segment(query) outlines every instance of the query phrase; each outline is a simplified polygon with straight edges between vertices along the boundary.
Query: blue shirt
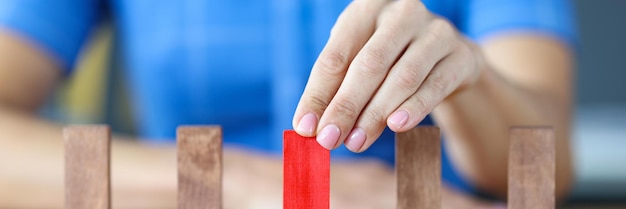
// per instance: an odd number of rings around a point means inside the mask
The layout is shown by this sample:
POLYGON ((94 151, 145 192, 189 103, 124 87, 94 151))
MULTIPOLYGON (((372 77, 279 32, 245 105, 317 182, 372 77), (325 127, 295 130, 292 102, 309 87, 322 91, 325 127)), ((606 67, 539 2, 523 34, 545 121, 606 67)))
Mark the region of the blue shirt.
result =
MULTIPOLYGON (((108 0, 56 0, 52 3, 39 0, 1 0, 0 5, 0 24, 26 37, 64 64, 66 74, 70 74, 80 48, 107 8, 118 29, 121 56, 124 60, 139 129, 142 136, 156 141, 174 139, 176 126, 183 124, 219 124, 223 126, 225 143, 279 153, 282 149, 281 130, 291 129, 291 119, 313 63, 327 40, 330 29, 343 9, 349 4, 351 0, 273 0, 269 1, 249 0, 108 0)), ((431 11, 450 20, 461 32, 478 42, 494 34, 511 30, 520 30, 546 34, 570 44, 575 38, 571 6, 567 0, 423 0, 431 11)), ((392 164, 394 156, 393 134, 388 129, 368 151, 358 156, 379 158, 392 164)), ((469 188, 455 173, 444 154, 442 174, 445 179, 463 188, 469 188)), ((337 156, 355 156, 343 147, 332 153, 337 156)), ((428 118, 424 123, 432 123, 428 118)))

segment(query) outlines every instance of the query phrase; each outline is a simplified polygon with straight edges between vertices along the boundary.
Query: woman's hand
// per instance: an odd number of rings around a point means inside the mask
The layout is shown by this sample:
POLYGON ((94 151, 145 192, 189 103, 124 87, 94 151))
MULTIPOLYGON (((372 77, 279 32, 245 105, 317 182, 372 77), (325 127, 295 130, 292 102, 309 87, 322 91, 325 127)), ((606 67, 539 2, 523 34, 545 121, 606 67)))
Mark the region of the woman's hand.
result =
POLYGON ((361 152, 365 150, 380 136, 386 125, 396 132, 406 131, 415 126, 442 101, 456 90, 472 83, 479 76, 481 60, 475 46, 460 35, 451 23, 429 12, 420 0, 355 0, 341 14, 331 32, 329 40, 312 69, 309 80, 294 116, 293 123, 294 129, 300 134, 306 136, 317 136, 317 140, 324 148, 333 149, 344 143, 350 151, 361 152))

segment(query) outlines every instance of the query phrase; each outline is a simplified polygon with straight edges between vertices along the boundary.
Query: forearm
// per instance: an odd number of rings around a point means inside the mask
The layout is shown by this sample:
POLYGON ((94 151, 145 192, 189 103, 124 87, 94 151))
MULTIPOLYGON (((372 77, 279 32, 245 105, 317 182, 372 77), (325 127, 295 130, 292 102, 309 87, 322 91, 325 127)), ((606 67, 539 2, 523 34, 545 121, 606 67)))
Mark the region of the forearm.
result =
MULTIPOLYGON (((558 87, 552 88, 539 85, 532 86, 527 82, 517 82, 515 77, 510 77, 505 73, 501 73, 488 61, 482 65, 481 76, 472 84, 449 97, 434 110, 434 118, 441 126, 448 140, 447 147, 452 160, 456 167, 463 175, 482 189, 505 197, 507 185, 508 142, 509 130, 511 126, 545 125, 554 126, 556 134, 556 177, 556 189, 557 197, 561 197, 568 191, 572 177, 572 172, 569 142, 571 99, 569 92, 560 90, 569 88, 558 87)), ((506 66, 496 62, 497 67, 506 66)), ((569 67, 556 65, 552 67, 569 67)))
MULTIPOLYGON (((61 126, 39 119, 34 115, 12 111, 5 108, 0 108, 0 189, 0 208, 62 208, 63 198, 64 167, 63 144, 61 126)), ((112 178, 113 198, 116 199, 116 207, 127 208, 135 208, 139 206, 146 208, 158 208, 164 205, 174 206, 176 184, 175 151, 173 146, 161 147, 142 146, 137 143, 127 140, 113 139, 112 146, 111 172, 112 178)))
POLYGON ((16 203, 25 207, 35 207, 30 196, 31 194, 44 204, 50 205, 56 208, 61 205, 63 194, 62 186, 63 182, 62 171, 62 145, 59 132, 55 132, 55 128, 47 124, 36 122, 24 115, 14 113, 10 113, 7 109, 0 109, 0 189, 0 207, 17 207, 16 203), (37 138, 45 140, 28 140, 37 138), (49 181, 46 179, 55 179, 49 181))

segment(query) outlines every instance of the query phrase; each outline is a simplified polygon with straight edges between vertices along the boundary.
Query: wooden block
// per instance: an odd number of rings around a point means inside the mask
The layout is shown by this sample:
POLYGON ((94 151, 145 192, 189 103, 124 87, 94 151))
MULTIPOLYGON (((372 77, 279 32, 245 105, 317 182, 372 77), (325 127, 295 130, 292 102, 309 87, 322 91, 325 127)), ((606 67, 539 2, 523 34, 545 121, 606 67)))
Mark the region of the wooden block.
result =
POLYGON ((65 208, 70 209, 110 209, 110 129, 106 126, 86 126, 69 126, 63 129, 63 133, 65 152, 65 208))
POLYGON ((178 128, 177 133, 178 181, 178 209, 222 209, 222 203, 222 131, 220 127, 216 126, 183 126, 178 128))
POLYGON ((396 165, 397 193, 398 197, 397 208, 402 209, 441 209, 441 155, 440 132, 438 127, 417 127, 409 131, 396 134, 396 165))
POLYGON ((302 137, 292 130, 288 130, 284 132, 283 152, 284 174, 283 209, 329 209, 330 181, 330 152, 318 144, 314 137, 302 137))
POLYGON ((510 147, 508 171, 508 209, 555 209, 555 138, 553 129, 549 127, 513 127, 510 131, 510 147))

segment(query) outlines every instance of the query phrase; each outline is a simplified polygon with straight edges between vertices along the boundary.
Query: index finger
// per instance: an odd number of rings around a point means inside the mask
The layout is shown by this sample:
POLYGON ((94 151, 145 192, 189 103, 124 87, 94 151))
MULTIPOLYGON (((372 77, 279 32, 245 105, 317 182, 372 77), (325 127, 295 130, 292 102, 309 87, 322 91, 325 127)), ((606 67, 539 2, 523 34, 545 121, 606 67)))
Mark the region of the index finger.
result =
POLYGON ((296 109, 293 120, 292 125, 298 134, 305 136, 315 136, 318 122, 320 117, 336 93, 344 78, 349 65, 356 55, 370 38, 376 27, 376 23, 378 15, 388 0, 355 0, 349 5, 339 17, 332 30, 328 41, 315 63, 312 70, 303 94, 296 109))

